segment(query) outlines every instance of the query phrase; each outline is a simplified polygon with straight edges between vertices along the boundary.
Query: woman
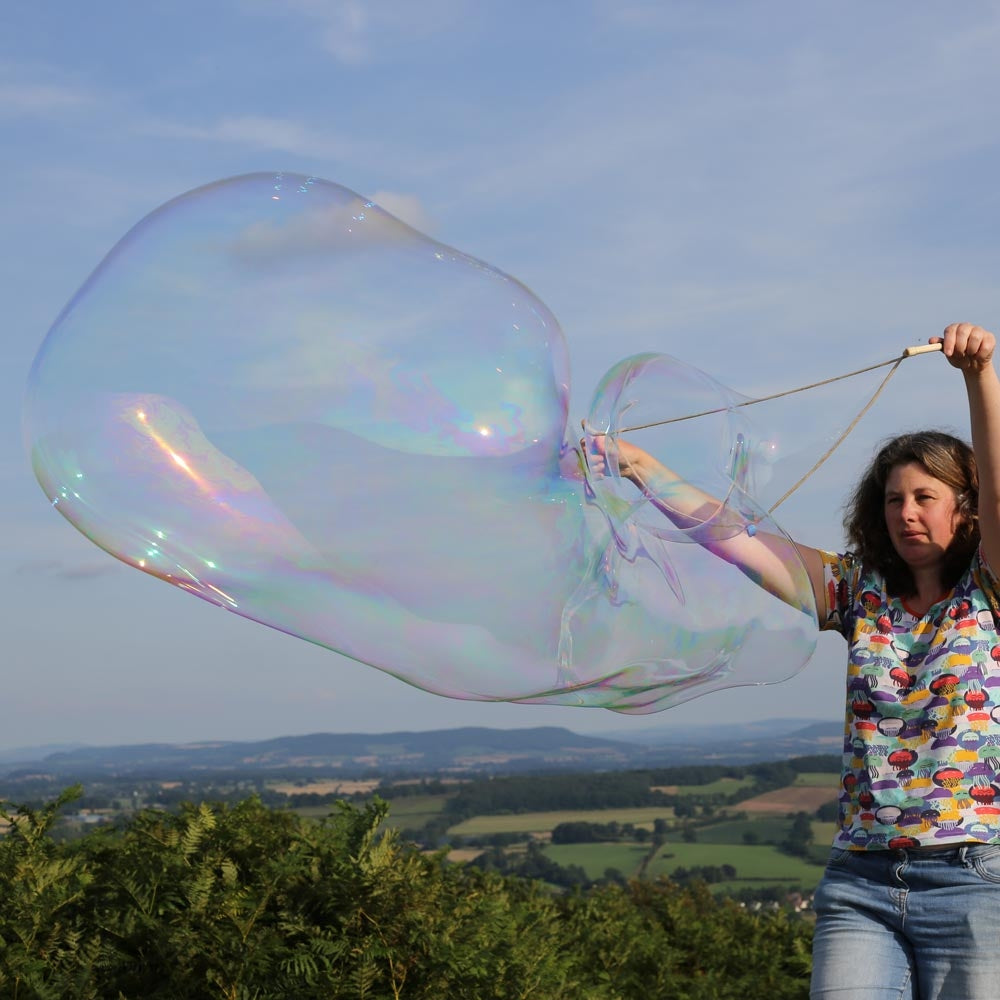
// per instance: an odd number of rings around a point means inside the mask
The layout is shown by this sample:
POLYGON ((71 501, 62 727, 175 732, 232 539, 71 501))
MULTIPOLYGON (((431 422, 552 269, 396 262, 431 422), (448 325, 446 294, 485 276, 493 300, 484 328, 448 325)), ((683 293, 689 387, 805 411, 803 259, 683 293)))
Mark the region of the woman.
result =
MULTIPOLYGON (((816 899, 811 997, 876 1000, 997 1000, 1000 996, 1000 641, 997 628, 1000 587, 991 567, 1000 567, 1000 384, 993 366, 994 336, 980 327, 961 322, 932 340, 964 375, 972 428, 972 446, 935 431, 897 437, 876 455, 849 502, 845 524, 852 551, 844 556, 796 545, 811 580, 821 629, 839 629, 849 643, 840 827, 816 899)), ((674 522, 689 523, 717 509, 717 501, 682 486, 674 474, 628 442, 619 442, 619 466, 674 522)), ((711 548, 785 601, 795 602, 794 584, 767 535, 741 532, 711 548)), ((593 463, 601 471, 603 453, 593 463)))

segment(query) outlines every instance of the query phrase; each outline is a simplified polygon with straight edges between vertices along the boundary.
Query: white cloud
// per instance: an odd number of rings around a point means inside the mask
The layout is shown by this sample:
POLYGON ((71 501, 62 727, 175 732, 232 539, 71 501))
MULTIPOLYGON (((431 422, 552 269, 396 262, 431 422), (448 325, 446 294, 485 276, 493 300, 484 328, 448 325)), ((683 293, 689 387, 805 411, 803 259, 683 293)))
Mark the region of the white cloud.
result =
POLYGON ((301 2, 295 5, 318 16, 323 21, 322 36, 325 49, 339 61, 349 65, 367 62, 370 54, 370 16, 365 7, 355 0, 346 0, 339 3, 329 3, 301 2))
POLYGON ((378 190, 371 196, 371 200, 389 213, 413 228, 430 235, 434 227, 433 221, 418 196, 386 190, 378 190))

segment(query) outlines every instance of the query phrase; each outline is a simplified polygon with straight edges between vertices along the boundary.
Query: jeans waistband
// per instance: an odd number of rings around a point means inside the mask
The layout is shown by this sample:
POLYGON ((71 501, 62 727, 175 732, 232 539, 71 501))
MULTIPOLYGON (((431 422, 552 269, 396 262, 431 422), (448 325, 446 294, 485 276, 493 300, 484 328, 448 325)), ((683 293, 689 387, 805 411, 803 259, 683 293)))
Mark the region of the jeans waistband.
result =
POLYGON ((991 845, 976 841, 966 841, 944 845, 934 845, 906 847, 891 850, 890 853, 896 856, 906 856, 912 858, 925 858, 951 856, 958 856, 964 859, 969 850, 986 848, 997 845, 991 845))

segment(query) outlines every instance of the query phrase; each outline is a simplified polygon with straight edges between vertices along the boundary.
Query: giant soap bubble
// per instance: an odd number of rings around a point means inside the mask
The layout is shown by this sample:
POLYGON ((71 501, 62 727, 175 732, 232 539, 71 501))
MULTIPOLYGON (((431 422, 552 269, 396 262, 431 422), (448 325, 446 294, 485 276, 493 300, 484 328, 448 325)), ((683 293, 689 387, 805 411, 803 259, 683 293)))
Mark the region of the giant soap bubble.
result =
POLYGON ((215 183, 174 199, 141 221, 116 245, 57 318, 31 369, 25 408, 26 435, 36 476, 55 509, 115 558, 226 609, 378 668, 424 689, 455 698, 595 706, 633 713, 652 712, 716 688, 784 679, 801 667, 813 650, 816 626, 807 578, 789 543, 754 499, 754 477, 766 464, 766 442, 722 385, 665 355, 627 359, 600 383, 586 424, 590 441, 607 431, 609 447, 645 401, 716 409, 677 460, 682 474, 720 497, 720 507, 699 526, 678 527, 615 473, 593 475, 568 424, 569 364, 563 334, 546 306, 514 278, 413 230, 377 206, 335 183, 287 174, 252 174, 215 183), (800 599, 779 601, 713 554, 705 542, 749 526, 780 543, 800 599))

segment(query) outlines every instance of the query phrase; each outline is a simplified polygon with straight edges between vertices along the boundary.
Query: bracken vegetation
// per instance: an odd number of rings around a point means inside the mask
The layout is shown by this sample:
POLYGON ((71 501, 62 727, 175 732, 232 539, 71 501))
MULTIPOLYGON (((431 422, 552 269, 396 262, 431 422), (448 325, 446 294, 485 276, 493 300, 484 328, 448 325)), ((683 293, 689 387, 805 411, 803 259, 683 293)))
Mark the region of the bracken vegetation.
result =
POLYGON ((144 810, 119 830, 100 830, 68 843, 52 839, 51 830, 59 811, 79 792, 70 790, 42 809, 10 808, 3 813, 12 825, 0 840, 0 996, 14 998, 171 998, 386 1000, 682 1000, 805 998, 808 991, 810 925, 782 912, 752 913, 729 901, 714 899, 702 883, 681 887, 669 881, 611 883, 561 895, 544 883, 447 863, 442 856, 422 853, 383 823, 387 806, 379 800, 360 806, 342 804, 320 823, 266 807, 256 798, 233 805, 184 805, 176 814, 144 810))

